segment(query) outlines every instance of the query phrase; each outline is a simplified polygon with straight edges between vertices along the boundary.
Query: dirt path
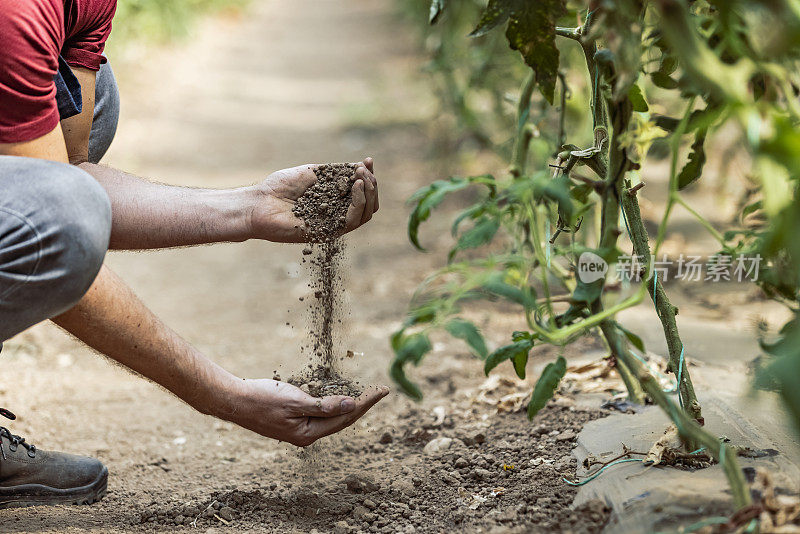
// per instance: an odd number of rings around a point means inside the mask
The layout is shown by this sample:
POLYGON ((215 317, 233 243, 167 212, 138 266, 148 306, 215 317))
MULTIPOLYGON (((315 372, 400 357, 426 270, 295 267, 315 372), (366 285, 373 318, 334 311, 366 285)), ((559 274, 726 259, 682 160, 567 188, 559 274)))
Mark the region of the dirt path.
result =
MULTIPOLYGON (((41 447, 98 456, 111 470, 109 497, 94 506, 0 511, 0 532, 197 531, 189 520, 205 509, 231 508, 230 531, 331 531, 393 532, 398 523, 410 532, 513 530, 591 530, 604 520, 602 507, 574 514, 567 509, 574 494, 560 479, 575 471, 568 455, 581 423, 598 416, 597 410, 577 410, 569 399, 548 408, 533 426, 519 414, 490 419, 488 409, 476 407, 465 389, 482 381, 480 365, 464 356, 460 345, 439 337, 422 373, 428 398, 417 408, 395 393, 381 403, 354 430, 325 442, 337 457, 314 452, 317 464, 299 458, 296 450, 194 412, 164 392, 90 352, 50 326, 41 325, 8 342, 0 361, 0 404, 20 415, 12 428, 41 447), (461 437, 465 448, 430 456, 421 447, 435 436, 461 437), (342 485, 343 478, 354 473, 376 480, 377 489, 366 491, 358 482, 342 485), (431 415, 432 407, 442 407, 446 416, 431 415)), ((241 19, 208 22, 197 40, 179 49, 148 56, 141 64, 116 65, 123 98, 122 126, 106 162, 167 183, 220 188, 254 182, 273 170, 309 162, 352 161, 374 155, 381 189, 381 210, 367 228, 348 238, 348 296, 350 310, 346 348, 362 354, 350 368, 362 381, 389 383, 386 373, 391 356, 386 337, 402 320, 411 292, 443 255, 414 253, 405 236, 406 198, 419 186, 445 174, 426 158, 430 142, 422 125, 435 109, 417 75, 421 65, 408 34, 391 15, 388 2, 377 0, 254 0, 252 10, 241 19)), ((159 316, 214 360, 243 377, 271 377, 275 370, 286 378, 302 365, 297 356, 305 335, 304 304, 297 299, 309 292, 299 246, 253 242, 150 253, 109 255, 109 263, 159 316)), ((496 348, 518 324, 518 316, 480 310, 489 343, 496 348)), ((440 252, 447 239, 444 218, 430 223, 424 242, 440 252)), ((211 516, 194 523, 204 533, 226 528, 226 522, 211 516)), ((553 355, 545 346, 536 355, 544 362, 553 355)), ((658 324, 646 323, 657 341, 658 324)), ((714 322, 724 332, 727 316, 714 322)), ((590 348, 591 340, 573 350, 590 348)))

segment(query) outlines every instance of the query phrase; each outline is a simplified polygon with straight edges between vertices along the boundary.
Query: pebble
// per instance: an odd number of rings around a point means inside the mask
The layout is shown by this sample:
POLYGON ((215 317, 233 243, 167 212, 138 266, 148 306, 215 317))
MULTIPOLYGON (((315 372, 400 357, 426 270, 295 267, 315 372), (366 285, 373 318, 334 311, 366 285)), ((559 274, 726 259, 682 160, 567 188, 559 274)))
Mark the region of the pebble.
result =
POLYGON ((379 443, 383 444, 387 444, 392 443, 393 439, 393 437, 391 433, 387 431, 382 434, 379 440, 379 443))
POLYGON ((565 431, 557 434, 555 439, 558 441, 565 441, 574 439, 576 436, 575 432, 571 430, 567 430, 565 431))
POLYGON ((440 437, 441 438, 436 438, 428 442, 425 446, 423 450, 426 454, 433 455, 439 455, 450 449, 461 447, 465 447, 464 442, 456 438, 440 437))
POLYGON ((226 506, 226 507, 221 508, 218 512, 219 517, 226 521, 232 521, 234 517, 233 516, 234 512, 232 508, 226 506))

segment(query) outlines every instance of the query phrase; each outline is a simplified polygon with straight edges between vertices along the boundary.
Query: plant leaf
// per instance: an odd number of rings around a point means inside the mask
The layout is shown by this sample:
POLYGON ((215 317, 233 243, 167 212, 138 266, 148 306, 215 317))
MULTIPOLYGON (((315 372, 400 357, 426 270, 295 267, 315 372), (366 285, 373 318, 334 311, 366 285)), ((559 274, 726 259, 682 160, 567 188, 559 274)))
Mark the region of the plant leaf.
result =
POLYGON ((645 352, 645 346, 643 341, 640 337, 624 327, 621 324, 617 323, 617 326, 631 343, 635 347, 641 352, 645 352))
POLYGON ((497 219, 485 217, 481 217, 472 228, 462 234, 458 240, 455 246, 450 252, 448 256, 448 262, 452 261, 458 251, 476 248, 491 241, 499 229, 500 223, 497 219))
POLYGON ((546 366, 536 384, 527 408, 527 416, 530 421, 540 411, 553 396, 558 386, 566 371, 566 361, 563 356, 559 356, 556 362, 551 362, 546 366))
POLYGON ((487 7, 483 12, 480 20, 477 26, 469 35, 471 37, 478 37, 484 35, 496 27, 507 21, 510 15, 511 0, 489 0, 487 7))
POLYGON ((432 346, 428 337, 423 333, 417 333, 409 335, 405 334, 404 330, 400 330, 393 335, 391 339, 391 344, 395 353, 395 357, 390 368, 390 375, 404 393, 416 400, 422 399, 422 394, 419 388, 407 378, 404 371, 404 367, 407 363, 411 363, 415 366, 419 364, 425 354, 431 350, 432 346))
POLYGON ((533 345, 533 340, 522 340, 499 348, 490 354, 487 358, 484 367, 485 374, 488 375, 497 365, 506 360, 512 359, 523 353, 527 356, 528 353, 533 345))
POLYGON ((412 244, 421 251, 425 250, 420 244, 418 240, 418 233, 419 225, 430 217, 431 210, 440 204, 447 194, 465 188, 471 183, 463 178, 456 177, 452 177, 446 180, 438 180, 425 187, 419 189, 409 199, 410 202, 417 202, 409 218, 408 229, 409 238, 412 244))
POLYGON ((706 159, 704 148, 704 144, 706 136, 706 129, 701 129, 696 132, 694 141, 692 145, 692 149, 687 162, 677 177, 678 185, 678 190, 683 190, 700 178, 706 159))
POLYGON ((529 351, 517 353, 512 360, 513 365, 516 373, 519 378, 524 380, 526 376, 526 366, 528 361, 529 355, 529 351))
POLYGON ((463 319, 457 318, 453 318, 446 324, 445 328, 452 336, 465 341, 476 354, 483 359, 487 358, 488 352, 484 338, 477 327, 472 323, 463 319))
POLYGON ((429 22, 432 25, 436 24, 442 13, 445 7, 445 0, 432 0, 430 7, 429 22))
POLYGON ((535 73, 536 81, 540 91, 549 103, 553 103, 559 65, 559 53, 555 40, 555 29, 556 21, 566 13, 565 0, 514 0, 512 7, 506 32, 506 36, 512 49, 520 51, 526 64, 532 68, 535 73))
POLYGON ((638 112, 649 112, 649 107, 645 98, 638 84, 632 84, 628 92, 628 96, 632 104, 633 111, 638 112))

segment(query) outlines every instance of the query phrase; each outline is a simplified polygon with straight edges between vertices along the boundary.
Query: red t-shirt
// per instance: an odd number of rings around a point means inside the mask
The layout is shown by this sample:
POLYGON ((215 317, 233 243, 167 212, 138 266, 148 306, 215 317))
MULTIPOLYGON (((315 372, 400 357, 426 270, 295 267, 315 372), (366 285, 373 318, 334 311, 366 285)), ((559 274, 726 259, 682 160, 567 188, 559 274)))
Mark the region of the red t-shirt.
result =
POLYGON ((56 93, 54 77, 58 70, 58 56, 62 55, 70 66, 87 68, 96 71, 105 60, 102 54, 116 8, 116 0, 0 0, 0 144, 33 140, 53 130, 59 122, 59 115, 55 99, 56 93))

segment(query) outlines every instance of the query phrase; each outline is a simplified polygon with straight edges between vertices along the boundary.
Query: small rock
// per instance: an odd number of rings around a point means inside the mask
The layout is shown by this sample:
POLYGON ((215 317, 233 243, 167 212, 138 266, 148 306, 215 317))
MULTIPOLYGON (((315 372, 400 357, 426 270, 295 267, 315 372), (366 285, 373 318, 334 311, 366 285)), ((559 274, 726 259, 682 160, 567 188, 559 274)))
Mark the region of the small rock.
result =
POLYGON ((387 444, 392 443, 393 439, 393 437, 391 433, 387 431, 380 436, 379 443, 383 444, 387 444))
POLYGON ((393 480, 390 486, 390 489, 396 492, 407 496, 411 496, 415 495, 417 490, 413 481, 408 478, 398 478, 393 480))
POLYGON ((226 521, 231 521, 235 518, 233 516, 234 512, 232 508, 226 506, 222 508, 218 511, 218 513, 219 517, 226 521))
POLYGON ((479 480, 486 480, 492 477, 492 473, 486 469, 481 468, 477 468, 472 471, 470 476, 474 479, 479 480))
POLYGON ((445 451, 461 447, 465 447, 464 443, 460 440, 456 438, 440 437, 441 438, 436 438, 428 442, 425 446, 423 450, 426 454, 433 455, 441 454, 445 451))
POLYGON ((376 503, 370 499, 366 498, 368 499, 364 499, 363 503, 364 507, 368 508, 370 510, 375 510, 377 507, 376 503))
POLYGON ((348 534, 351 530, 349 525, 346 521, 342 520, 335 523, 333 527, 333 534, 348 534))
POLYGON ((575 432, 571 430, 567 430, 565 431, 560 433, 556 435, 555 439, 558 441, 565 441, 574 439, 576 436, 575 432))
POLYGON ((368 493, 376 491, 379 489, 379 485, 362 475, 350 474, 343 481, 348 491, 355 493, 368 493))
POLYGON ((468 466, 469 462, 463 457, 458 457, 454 462, 454 466, 457 468, 463 468, 468 466))

